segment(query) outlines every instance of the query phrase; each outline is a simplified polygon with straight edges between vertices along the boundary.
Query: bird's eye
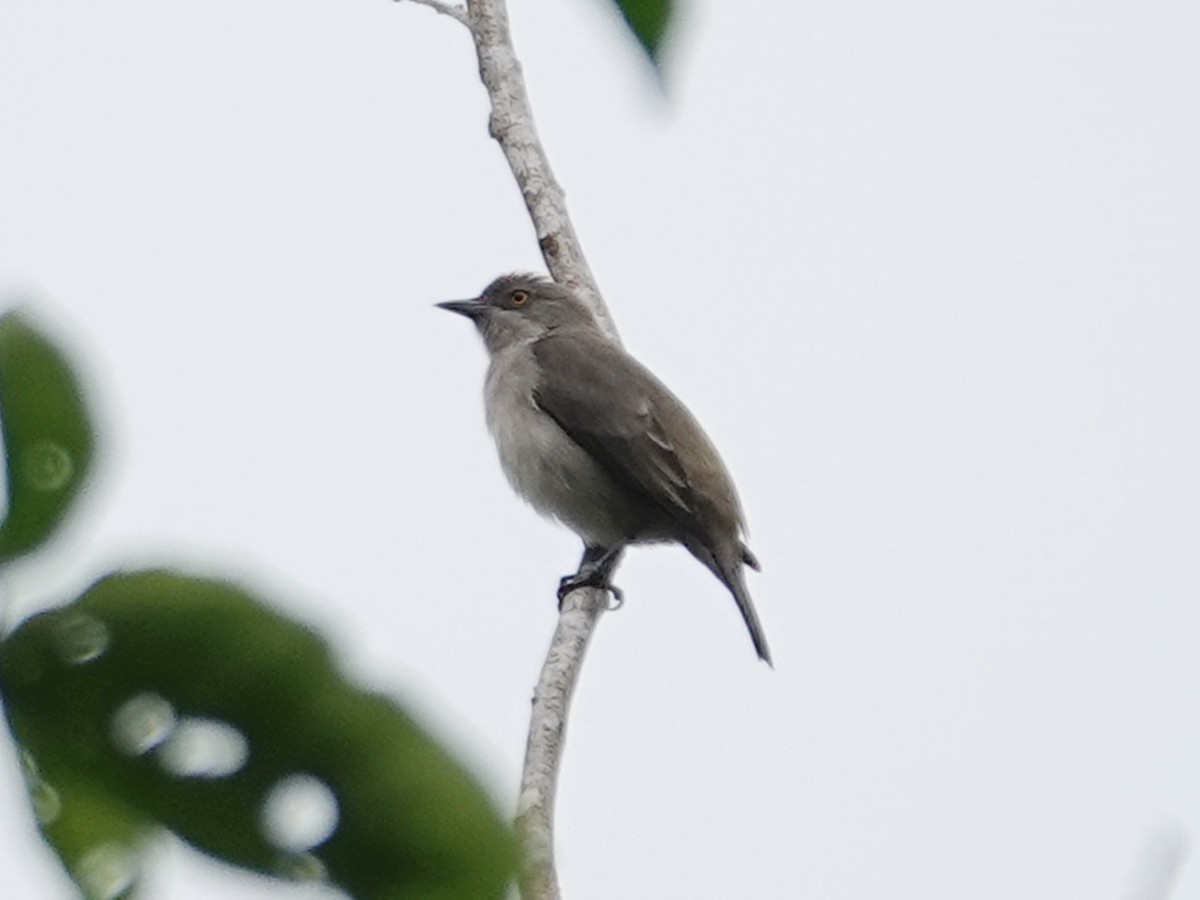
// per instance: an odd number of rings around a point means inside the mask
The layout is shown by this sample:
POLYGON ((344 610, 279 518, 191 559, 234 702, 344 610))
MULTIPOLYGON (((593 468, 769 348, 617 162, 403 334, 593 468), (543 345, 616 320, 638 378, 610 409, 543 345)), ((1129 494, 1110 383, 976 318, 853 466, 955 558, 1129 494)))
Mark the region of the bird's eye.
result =
POLYGON ((527 303, 529 299, 529 293, 523 290, 516 290, 511 295, 511 301, 514 306, 521 306, 527 303))

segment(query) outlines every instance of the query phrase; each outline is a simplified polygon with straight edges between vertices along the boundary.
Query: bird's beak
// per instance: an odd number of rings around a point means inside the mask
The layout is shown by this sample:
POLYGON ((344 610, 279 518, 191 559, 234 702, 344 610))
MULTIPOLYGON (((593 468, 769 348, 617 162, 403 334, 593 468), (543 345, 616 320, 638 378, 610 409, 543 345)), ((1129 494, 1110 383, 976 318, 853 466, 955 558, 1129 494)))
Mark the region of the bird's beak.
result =
POLYGON ((454 312, 473 320, 477 320, 484 315, 488 307, 478 299, 446 301, 434 304, 439 308, 454 312))

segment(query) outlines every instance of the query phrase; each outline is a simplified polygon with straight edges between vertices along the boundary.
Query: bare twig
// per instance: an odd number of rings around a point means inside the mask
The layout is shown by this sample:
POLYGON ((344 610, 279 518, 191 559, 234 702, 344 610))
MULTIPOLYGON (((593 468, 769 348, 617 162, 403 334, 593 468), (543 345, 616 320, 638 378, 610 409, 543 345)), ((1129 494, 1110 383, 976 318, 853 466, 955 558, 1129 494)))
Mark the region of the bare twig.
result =
POLYGON ((411 2, 426 6, 434 10, 440 14, 450 17, 465 25, 468 25, 467 11, 464 7, 455 5, 438 0, 409 0, 411 2))
POLYGON ((595 590, 576 590, 567 596, 534 696, 515 827, 524 853, 519 889, 524 900, 560 900, 554 860, 553 825, 554 801, 570 703, 590 637, 607 601, 607 595, 595 590))
POLYGON ((520 66, 513 49, 504 0, 467 0, 468 18, 476 46, 481 77, 489 97, 491 108, 489 131, 500 145, 520 189, 534 226, 543 257, 554 280, 570 288, 591 306, 605 328, 616 338, 615 326, 604 304, 566 210, 564 192, 555 179, 537 134, 520 66))
MULTIPOLYGON (((602 326, 617 340, 616 328, 604 304, 566 210, 564 192, 555 179, 537 134, 521 70, 512 45, 505 0, 466 0, 465 10, 440 0, 413 0, 467 24, 473 35, 481 78, 490 100, 489 132, 502 149, 525 201, 545 263, 555 281, 571 289, 591 306, 602 326)), ((589 640, 607 603, 607 594, 593 589, 579 589, 566 596, 560 616, 535 692, 515 824, 524 854, 519 886, 524 900, 560 900, 555 868, 553 845, 554 800, 570 702, 589 640)))
MULTIPOLYGON (((504 0, 467 0, 467 20, 475 42, 481 78, 490 100, 489 131, 502 149, 523 196, 545 262, 552 277, 585 300, 614 339, 618 337, 567 213, 564 192, 556 181, 537 134, 521 69, 513 47, 504 0)), ((607 601, 607 594, 591 589, 574 591, 567 596, 535 691, 515 824, 524 854, 519 889, 524 900, 556 900, 560 898, 554 861, 553 820, 555 794, 570 702, 588 643, 607 601)))

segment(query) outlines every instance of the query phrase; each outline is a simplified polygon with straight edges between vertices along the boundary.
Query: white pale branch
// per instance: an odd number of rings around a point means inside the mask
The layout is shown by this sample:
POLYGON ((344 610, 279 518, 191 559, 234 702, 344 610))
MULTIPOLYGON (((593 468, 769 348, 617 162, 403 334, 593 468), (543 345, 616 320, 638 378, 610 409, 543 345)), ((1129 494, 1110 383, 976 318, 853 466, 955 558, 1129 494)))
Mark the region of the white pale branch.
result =
POLYGON ((516 819, 516 827, 523 854, 520 889, 523 900, 559 900, 560 894, 555 867, 553 817, 558 774, 565 738, 565 730, 572 696, 590 638, 608 599, 605 593, 592 589, 575 590, 566 597, 534 695, 516 819))
MULTIPOLYGON (((529 212, 545 263, 555 281, 571 289, 589 304, 608 333, 618 340, 614 321, 605 306, 566 210, 565 195, 554 176, 536 130, 521 68, 513 47, 504 0, 466 0, 466 10, 437 0, 414 0, 468 25, 475 43, 480 74, 490 101, 489 131, 505 155, 529 212)), ((593 589, 579 589, 566 596, 534 695, 515 826, 524 852, 519 886, 523 900, 560 900, 554 859, 553 824, 554 801, 571 699, 591 635, 608 603, 607 593, 593 589)))
POLYGON ((537 133, 520 65, 513 48, 504 0, 467 0, 468 20, 476 47, 481 79, 487 91, 491 108, 488 130, 501 147, 523 196, 547 267, 555 281, 571 289, 591 306, 605 328, 615 337, 615 326, 604 304, 566 210, 565 194, 555 178, 537 133))

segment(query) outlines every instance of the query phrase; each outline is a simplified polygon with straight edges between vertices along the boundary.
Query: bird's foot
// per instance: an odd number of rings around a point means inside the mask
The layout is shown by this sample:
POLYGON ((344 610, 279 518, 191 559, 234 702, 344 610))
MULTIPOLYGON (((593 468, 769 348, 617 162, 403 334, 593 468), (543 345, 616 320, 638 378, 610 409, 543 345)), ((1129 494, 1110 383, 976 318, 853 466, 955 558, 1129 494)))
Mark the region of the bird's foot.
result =
POLYGON ((567 595, 577 589, 588 587, 606 591, 612 595, 613 602, 607 609, 612 610, 618 609, 624 602, 624 596, 623 591, 608 581, 604 572, 596 571, 587 572, 582 570, 574 575, 565 576, 561 579, 557 593, 558 599, 558 608, 560 612, 567 595))

